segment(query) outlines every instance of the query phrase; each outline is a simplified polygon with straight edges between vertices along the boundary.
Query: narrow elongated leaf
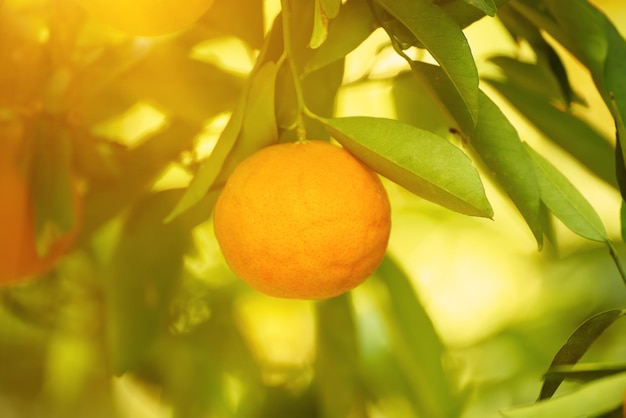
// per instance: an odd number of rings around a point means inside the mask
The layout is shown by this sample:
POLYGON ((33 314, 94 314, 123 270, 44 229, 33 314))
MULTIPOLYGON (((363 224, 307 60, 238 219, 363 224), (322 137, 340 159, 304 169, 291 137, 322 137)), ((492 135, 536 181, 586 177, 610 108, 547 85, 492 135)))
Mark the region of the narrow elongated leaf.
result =
POLYGON ((539 189, 532 162, 526 152, 516 130, 496 104, 485 94, 481 92, 480 99, 480 116, 477 126, 469 135, 470 144, 479 155, 496 180, 503 188, 512 200, 528 224, 540 248, 543 243, 543 233, 541 225, 541 203, 539 189))
MULTIPOLYGON (((203 25, 211 29, 211 32, 217 32, 216 36, 234 36, 246 42, 254 48, 261 49, 264 38, 264 0, 215 0, 209 12, 204 15, 199 21, 200 25, 196 25, 192 29, 197 29, 202 31, 203 25)), ((206 39, 206 33, 202 32, 201 35, 206 39)))
POLYGON ((420 62, 412 62, 412 71, 432 89, 431 93, 441 104, 441 108, 461 135, 476 152, 487 167, 488 171, 501 186, 515 204, 530 228, 540 248, 543 243, 543 233, 541 225, 541 204, 539 191, 532 164, 523 147, 517 131, 498 107, 482 90, 479 94, 480 109, 478 122, 475 127, 459 95, 441 69, 437 66, 420 62))
POLYGON ((626 200, 625 202, 623 198, 622 201, 620 208, 620 225, 621 223, 620 234, 621 236, 623 241, 626 241, 626 200))
POLYGON ((144 139, 140 145, 120 155, 120 167, 115 179, 109 179, 100 184, 94 184, 87 195, 85 203, 85 222, 81 230, 82 237, 86 238, 101 225, 109 220, 123 209, 139 199, 141 195, 147 191, 155 180, 171 162, 176 160, 183 151, 191 146, 195 137, 200 131, 200 127, 178 120, 172 120, 168 126, 144 139))
MULTIPOLYGON (((610 26, 607 30, 609 39, 609 54, 606 61, 603 75, 604 79, 604 88, 603 92, 608 101, 607 105, 612 112, 616 127, 617 137, 617 142, 620 143, 621 155, 622 160, 626 161, 626 126, 624 122, 626 119, 626 82, 623 75, 626 73, 626 43, 614 27, 610 26)), ((626 190, 622 189, 622 195, 626 195, 626 190)))
POLYGON ((622 142, 621 138, 623 138, 626 134, 626 130, 620 118, 616 124, 616 136, 615 163, 615 172, 619 186, 622 198, 620 209, 620 225, 621 223, 620 233, 622 240, 626 240, 626 163, 624 157, 622 142))
POLYGON ((450 122, 446 116, 445 111, 439 106, 439 102, 436 97, 432 97, 428 91, 429 86, 426 86, 417 79, 413 73, 408 72, 394 77, 391 91, 397 120, 408 123, 422 129, 444 136, 449 134, 450 122))
POLYGON ((419 61, 413 61, 411 64, 411 69, 416 76, 423 84, 431 89, 430 93, 439 104, 440 110, 449 118, 451 123, 456 124, 458 130, 460 130, 466 137, 473 131, 475 126, 471 115, 460 95, 443 71, 439 66, 429 64, 419 61))
POLYGON ((512 82, 503 82, 491 79, 485 79, 513 105, 534 125, 545 134, 547 138, 570 154, 601 179, 612 186, 617 187, 617 182, 615 172, 614 156, 615 152, 609 141, 587 123, 568 112, 557 108, 550 103, 549 99, 540 93, 535 93, 522 86, 512 82))
POLYGON ((327 40, 329 22, 338 15, 341 5, 341 0, 315 0, 315 6, 313 27, 313 31, 309 45, 311 48, 315 49, 321 46, 327 40))
POLYGON ((624 372, 626 372, 626 364, 589 363, 584 364, 568 365, 556 366, 549 369, 545 376, 546 379, 561 379, 566 380, 589 381, 608 376, 624 372))
MULTIPOLYGON (((149 368, 159 375, 162 394, 174 411, 171 417, 195 417, 228 416, 240 417, 263 416, 258 413, 261 406, 266 401, 264 388, 261 383, 261 375, 257 361, 233 313, 233 298, 217 291, 204 301, 211 311, 210 317, 192 329, 180 334, 170 333, 161 337, 157 345, 151 351, 149 368), (237 413, 233 412, 232 399, 229 395, 231 386, 225 383, 224 375, 235 376, 246 384, 238 388, 239 393, 246 401, 237 407, 237 413), (177 359, 176 363, 172 364, 173 357, 177 359)), ((201 287, 203 293, 207 290, 201 287)))
POLYGON ((541 34, 540 29, 522 14, 510 3, 498 9, 498 19, 502 22, 506 29, 515 41, 519 42, 521 39, 525 39, 532 47, 536 51, 542 51, 546 47, 547 43, 541 34))
POLYGON ((596 417, 616 409, 622 404, 626 385, 626 372, 599 379, 582 387, 578 390, 556 398, 544 401, 528 406, 504 410, 500 412, 505 418, 549 418, 560 417, 564 418, 585 417, 596 417))
POLYGON ((368 117, 350 117, 322 120, 330 133, 352 153, 368 165, 375 168, 379 173, 424 198, 448 208, 467 215, 489 217, 493 215, 492 209, 485 195, 483 186, 477 171, 472 162, 461 150, 442 138, 431 133, 394 120, 368 117))
POLYGON ((606 32, 606 24, 611 25, 602 14, 587 1, 574 0, 568 3, 568 7, 564 9, 562 2, 551 0, 545 0, 545 4, 548 11, 561 31, 563 37, 556 39, 560 42, 584 62, 594 72, 601 70, 609 53, 609 43, 606 32))
POLYGON ((536 63, 523 62, 511 57, 505 56, 494 56, 489 58, 489 61, 497 65, 509 82, 535 95, 539 95, 546 100, 562 102, 562 90, 558 81, 553 75, 550 69, 544 67, 536 63))
POLYGON ((81 69, 73 78, 72 83, 73 89, 80 92, 79 96, 73 97, 76 102, 72 104, 81 109, 82 122, 87 126, 91 125, 118 115, 131 106, 138 99, 121 88, 114 87, 119 83, 123 83, 122 78, 137 65, 141 66, 143 62, 151 52, 152 48, 149 44, 133 41, 129 41, 120 44, 110 45, 99 54, 97 58, 84 65, 81 69))
MULTIPOLYGON (((610 310, 595 315, 588 319, 576 329, 556 354, 549 368, 564 365, 572 365, 577 363, 602 333, 618 319, 626 314, 624 310, 610 310)), ((546 377, 539 396, 539 400, 550 398, 556 391, 563 381, 563 377, 550 378, 546 377)))
POLYGON ((546 31, 571 52, 593 72, 601 71, 608 52, 608 42, 603 29, 602 17, 596 10, 585 1, 574 0, 568 3, 568 8, 559 7, 551 1, 546 1, 540 6, 534 2, 525 0, 512 3, 513 7, 536 26, 546 31))
POLYGON ((309 61, 305 65, 304 72, 309 73, 343 58, 363 42, 373 31, 375 27, 375 21, 366 0, 350 0, 343 5, 340 12, 335 19, 329 22, 326 42, 316 49, 309 61))
POLYGON ((462 98, 474 123, 477 121, 479 108, 478 103, 478 72, 467 40, 456 22, 440 8, 428 0, 376 0, 379 4, 399 21, 418 39, 437 61, 462 98))
POLYGON ((328 30, 328 24, 329 22, 328 17, 325 13, 321 0, 315 0, 315 7, 313 17, 313 28, 311 38, 309 42, 309 47, 315 49, 322 45, 325 41, 327 36, 328 30))
MULTIPOLYGON (((460 28, 464 28, 477 21, 485 17, 485 11, 471 5, 467 2, 460 0, 448 1, 444 0, 440 2, 435 1, 435 3, 439 3, 440 7, 451 17, 456 21, 460 28)), ((511 0, 494 0, 495 7, 499 10, 511 0)))
POLYGON ((626 202, 626 160, 623 155, 625 155, 623 150, 624 146, 623 142, 626 135, 626 129, 620 116, 616 120, 616 143, 614 159, 615 163, 615 173, 621 194, 622 198, 622 203, 626 202))
POLYGON ((321 2, 322 8, 324 12, 330 20, 336 18, 339 13, 340 9, 342 5, 342 0, 320 0, 321 2))
POLYGON ((216 180, 218 184, 225 182, 229 175, 242 160, 259 149, 276 142, 278 138, 275 111, 275 86, 278 68, 274 62, 268 61, 261 66, 255 74, 249 89, 245 116, 242 122, 240 133, 234 146, 228 156, 216 180))
POLYGON ((504 6, 498 12, 498 17, 517 42, 524 38, 533 49, 537 56, 537 66, 548 71, 554 77, 547 77, 556 79, 561 89, 562 99, 568 108, 573 100, 577 98, 573 91, 565 68, 559 56, 554 49, 546 40, 539 29, 524 16, 510 6, 504 6))
POLYGON ((601 242, 605 242, 609 239, 605 228, 599 216, 592 206, 567 178, 542 156, 526 144, 526 148, 534 163, 542 200, 551 211, 572 231, 585 238, 601 242))
MULTIPOLYGON (((626 81, 623 76, 626 71, 626 43, 611 21, 588 1, 580 0, 574 0, 568 3, 568 7, 562 7, 562 3, 556 0, 546 0, 541 8, 526 1, 515 3, 515 8, 536 25, 546 31, 566 48, 589 69, 599 92, 612 113, 618 129, 623 129, 623 122, 626 118, 626 81)), ((622 154, 621 158, 626 159, 624 143, 626 138, 620 138, 622 154)))
POLYGON ((428 314, 422 305, 411 283, 409 278, 393 259, 386 257, 375 274, 382 278, 391 300, 389 318, 394 346, 395 357, 404 373, 421 416, 433 418, 455 418, 459 416, 461 399, 453 389, 447 373, 443 366, 444 346, 438 335, 428 314))
POLYGON ((462 0, 466 3, 473 6, 482 11, 486 14, 490 16, 495 16, 496 10, 497 12, 497 7, 494 0, 462 0))
POLYGON ((107 312, 109 339, 113 371, 121 373, 134 369, 143 362, 160 335, 167 333, 170 304, 183 267, 183 257, 189 245, 191 236, 189 230, 180 219, 168 224, 163 223, 163 219, 180 196, 177 190, 156 193, 148 196, 139 203, 131 213, 124 226, 120 243, 113 254, 111 262, 104 270, 104 282, 107 287, 107 312))
MULTIPOLYGON (((626 81, 623 76, 626 72, 626 42, 619 32, 609 19, 588 1, 578 0, 572 1, 569 7, 564 8, 558 0, 549 0, 545 3, 564 34, 565 41, 557 38, 589 68, 598 89, 612 113, 617 125, 622 125, 626 117, 626 81)), ((620 140, 625 141, 626 137, 620 140)))
POLYGON ((317 350, 315 367, 316 371, 316 385, 322 411, 322 416, 333 417, 342 417, 349 416, 352 411, 365 410, 364 399, 360 385, 359 364, 359 356, 353 309, 349 293, 335 298, 319 302, 316 306, 317 350))
POLYGON ((72 156, 72 144, 69 132, 56 119, 50 118, 39 118, 34 122, 33 137, 33 157, 31 163, 32 170, 30 184, 34 196, 32 208, 35 220, 35 234, 37 238, 37 250, 40 255, 47 254, 51 246, 59 238, 76 226, 77 221, 77 215, 74 211, 74 205, 75 199, 71 160, 72 156))
POLYGON ((148 100, 165 113, 196 123, 203 123, 209 118, 230 108, 245 82, 240 77, 223 71, 214 65, 189 58, 189 50, 177 44, 164 43, 155 45, 138 63, 116 79, 112 87, 138 100, 148 100), (156 67, 160 71, 153 71, 156 67))
MULTIPOLYGON (((195 175, 187 190, 166 221, 170 221, 196 204, 209 190, 216 182, 231 152, 239 141, 246 144, 246 154, 250 153, 276 137, 273 111, 274 107, 274 88, 277 70, 276 65, 272 62, 267 62, 253 77, 246 93, 242 96, 227 125, 223 131, 214 149, 195 175), (251 145, 241 138, 246 135, 252 136, 253 131, 258 139, 251 145)), ((233 162, 231 166, 237 164, 233 162)))

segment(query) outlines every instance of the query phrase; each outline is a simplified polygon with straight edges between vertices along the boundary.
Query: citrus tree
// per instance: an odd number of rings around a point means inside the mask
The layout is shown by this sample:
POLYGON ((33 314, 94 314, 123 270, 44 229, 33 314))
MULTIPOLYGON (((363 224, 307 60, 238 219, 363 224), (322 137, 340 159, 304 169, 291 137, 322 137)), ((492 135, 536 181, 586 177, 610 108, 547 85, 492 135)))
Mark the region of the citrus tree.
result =
MULTIPOLYGON (((619 206, 626 191, 626 44, 605 2, 544 0, 205 0, 196 1, 0 0, 0 417, 486 417, 622 417, 626 380, 620 320, 626 313, 622 228, 626 211, 595 211, 603 202, 589 199, 589 181, 619 206), (518 317, 464 346, 444 331, 407 247, 421 241, 452 243, 463 228, 474 230, 473 241, 485 236, 523 242, 526 258, 541 264, 545 280, 523 282, 543 288, 518 317), (508 46, 480 61, 475 54, 488 43, 508 46), (498 29, 476 42, 470 34, 484 23, 498 29), (565 298, 575 280, 576 298, 565 298), (571 280, 555 280, 561 268, 571 280), (408 222, 407 211, 423 220, 408 222)), ((470 297, 479 300, 497 283, 481 288, 472 267, 463 272, 470 297)), ((500 256, 495 244, 487 250, 494 265, 500 256)), ((460 307, 457 316, 472 316, 471 310, 460 307)), ((461 266, 459 257, 451 257, 448 264, 461 266)))

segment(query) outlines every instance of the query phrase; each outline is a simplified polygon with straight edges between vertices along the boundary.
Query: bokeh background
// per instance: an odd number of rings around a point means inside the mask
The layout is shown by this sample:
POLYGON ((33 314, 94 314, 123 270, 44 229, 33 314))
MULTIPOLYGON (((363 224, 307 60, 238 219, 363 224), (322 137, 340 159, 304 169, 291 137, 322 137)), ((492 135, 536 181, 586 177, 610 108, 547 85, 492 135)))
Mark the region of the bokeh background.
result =
MULTIPOLYGON (((353 291, 347 303, 278 300, 256 293, 239 282, 226 267, 217 246, 208 214, 186 235, 175 227, 159 225, 190 180, 196 163, 209 155, 232 110, 232 99, 254 64, 255 50, 236 27, 223 28, 210 16, 203 18, 205 40, 181 55, 222 74, 222 90, 203 89, 203 95, 191 94, 204 81, 193 64, 178 68, 176 38, 139 38, 128 44, 129 36, 90 19, 68 2, 64 15, 87 24, 90 35, 79 52, 85 54, 97 43, 124 45, 135 53, 156 43, 166 46, 147 63, 140 63, 107 94, 96 93, 97 103, 88 102, 80 120, 88 134, 112 141, 83 149, 81 156, 96 149, 117 156, 113 143, 126 151, 139 150, 159 130, 181 116, 170 111, 177 106, 200 128, 191 146, 182 147, 178 156, 148 175, 143 195, 105 221, 46 278, 0 291, 0 417, 110 417, 139 418, 261 416, 283 417, 325 416, 318 412, 326 389, 339 398, 354 391, 371 395, 361 410, 351 409, 349 417, 417 417, 405 377, 390 365, 389 360, 417 354, 393 337, 402 329, 414 327, 417 345, 438 347, 426 324, 424 332, 418 315, 397 313, 381 273, 353 291), (170 265, 182 262, 176 285, 166 283, 167 271, 150 270, 161 288, 135 287, 132 280, 152 265, 147 254, 171 259, 170 265), (328 372, 359 352, 368 370, 344 381, 328 372), (150 82, 133 84, 155 72, 168 75, 158 91, 150 91, 150 82), (342 314, 345 305, 354 307, 354 317, 342 314), (169 295, 164 309, 160 297, 169 295)), ((558 245, 547 244, 541 251, 513 205, 486 179, 487 194, 496 212, 493 220, 469 218, 429 203, 385 180, 394 211, 389 254, 406 274, 443 345, 444 369, 461 392, 462 418, 497 417, 499 408, 534 402, 551 359, 570 334, 585 318, 606 309, 623 307, 626 291, 605 246, 586 241, 556 223, 558 245)), ((413 82, 410 77, 389 78, 405 71, 406 63, 395 55, 383 31, 377 30, 365 43, 348 55, 343 83, 337 98, 336 115, 386 116, 432 123, 432 130, 447 137, 447 126, 432 113, 428 96, 404 93, 413 82), (412 100, 416 112, 407 115, 398 102, 412 100)), ((599 212, 612 238, 620 242, 620 193, 585 171, 578 163, 540 136, 522 116, 485 85, 527 142, 549 157, 575 184, 599 212)), ((0 3, 0 44, 3 37, 26 57, 22 68, 5 64, 0 73, 23 71, 25 86, 37 78, 37 46, 52 48, 41 28, 49 6, 43 0, 6 0, 0 3), (11 34, 25 46, 20 51, 11 34)), ((496 19, 484 18, 465 30, 481 75, 499 76, 489 56, 531 54, 523 45, 516 45, 496 19)), ((585 69, 555 45, 563 57, 575 90, 587 103, 573 108, 612 143, 614 124, 585 69)), ((584 358, 589 361, 617 362, 626 358, 626 324, 617 323, 607 331, 584 358)), ((626 36, 626 6, 620 0, 594 1, 626 36)), ((265 32, 280 8, 276 1, 265 1, 265 32)), ((16 104, 9 99, 0 102, 0 119, 11 120, 16 104)), ((123 70, 124 58, 113 57, 100 76, 123 70)), ((398 361, 405 373, 419 375, 423 363, 398 361)), ((97 73, 86 72, 86 87, 98 83, 97 73)), ((108 175, 110 166, 83 172, 108 175)), ((617 246, 626 261, 626 247, 617 246)), ((61 86, 65 73, 56 73, 61 86)))

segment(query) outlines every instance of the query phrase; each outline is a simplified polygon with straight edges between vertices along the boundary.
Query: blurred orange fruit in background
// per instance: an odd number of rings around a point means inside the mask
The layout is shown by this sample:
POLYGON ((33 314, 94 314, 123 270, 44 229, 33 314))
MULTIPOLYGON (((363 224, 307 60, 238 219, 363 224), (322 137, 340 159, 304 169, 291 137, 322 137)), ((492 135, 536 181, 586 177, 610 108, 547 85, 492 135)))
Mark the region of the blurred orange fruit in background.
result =
MULTIPOLYGON (((78 221, 72 229, 52 241, 45 255, 40 257, 37 252, 34 226, 33 203, 27 181, 21 173, 16 160, 19 153, 21 130, 16 123, 0 121, 0 286, 23 281, 41 275, 52 269, 59 259, 70 250, 78 234, 78 221)), ((75 191, 73 198, 73 205, 75 214, 80 215, 80 195, 75 191)))

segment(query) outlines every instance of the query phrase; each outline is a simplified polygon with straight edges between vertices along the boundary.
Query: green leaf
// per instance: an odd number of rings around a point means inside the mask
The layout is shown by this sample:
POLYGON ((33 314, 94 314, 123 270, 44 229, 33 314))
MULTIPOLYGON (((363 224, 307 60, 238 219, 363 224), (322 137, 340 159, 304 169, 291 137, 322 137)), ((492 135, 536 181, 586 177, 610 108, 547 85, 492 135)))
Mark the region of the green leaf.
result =
POLYGON ((539 189, 532 162, 525 150, 516 130, 496 104, 485 94, 481 92, 480 99, 480 117, 475 129, 468 134, 470 144, 480 157, 497 182, 501 185, 523 216, 531 230, 540 248, 543 243, 543 233, 541 225, 541 203, 539 189))
POLYGON ((601 242, 605 242, 609 239, 605 228, 599 216, 592 206, 567 178, 547 160, 526 144, 526 148, 534 163, 542 200, 550 210, 558 218, 572 231, 585 238, 601 242))
POLYGON ((548 379, 558 379, 584 381, 592 381, 604 377, 619 373, 626 372, 626 364, 589 363, 583 364, 567 365, 555 366, 550 368, 543 378, 548 379))
POLYGON ((487 78, 486 81, 491 85, 501 94, 550 140, 578 160, 593 173, 608 184, 617 187, 614 160, 615 152, 609 141, 590 125, 569 112, 559 109, 552 104, 547 97, 539 92, 535 93, 526 87, 510 81, 502 82, 487 78))
POLYGON ((626 200, 625 202, 623 198, 621 203, 620 210, 620 234, 621 236, 623 241, 626 241, 626 200))
POLYGON ((545 78, 549 81, 556 81, 560 89, 560 98, 565 103, 566 107, 570 107, 571 103, 574 99, 581 101, 575 94, 571 87, 567 72, 559 56, 554 49, 544 38, 541 31, 530 21, 511 6, 505 6, 498 11, 498 17, 518 43, 521 39, 525 39, 533 49, 536 55, 536 65, 541 68, 544 72, 548 73, 546 77, 535 78, 535 82, 541 83, 545 78))
MULTIPOLYGON (((448 15, 454 19, 461 28, 464 28, 486 16, 485 15, 485 11, 471 5, 470 6, 470 1, 459 0, 449 1, 442 0, 440 6, 448 15)), ((491 0, 486 0, 486 3, 495 4, 496 8, 499 10, 511 0, 496 0, 492 2, 491 0)), ((435 3, 439 3, 436 0, 435 3)))
POLYGON ((557 241, 556 232, 554 226, 554 218, 552 214, 543 201, 541 204, 540 217, 541 226, 544 234, 548 241, 556 245, 557 241))
POLYGON ((429 86, 426 86, 417 79, 414 74, 410 72, 406 72, 394 77, 392 81, 391 96, 392 96, 397 120, 401 121, 442 136, 449 136, 450 122, 446 117, 445 110, 440 107, 437 98, 431 95, 428 90, 429 86))
POLYGON ((543 51, 547 44, 538 27, 529 20, 522 14, 510 3, 498 10, 498 18, 515 41, 518 42, 522 39, 525 39, 535 51, 543 51))
POLYGON ((611 25, 601 13, 586 1, 574 0, 568 3, 568 7, 564 8, 562 2, 551 0, 545 0, 546 9, 552 16, 562 35, 557 40, 578 57, 594 72, 598 71, 602 68, 609 53, 609 43, 606 32, 606 24, 611 25))
POLYGON ((322 45, 325 41, 327 36, 328 30, 328 25, 329 21, 328 17, 323 9, 322 0, 315 0, 315 8, 313 20, 313 28, 311 38, 309 42, 309 48, 315 49, 322 45))
POLYGON ((622 205, 626 200, 626 160, 625 158, 623 141, 626 136, 626 129, 620 116, 618 116, 616 120, 616 146, 613 160, 615 161, 615 173, 621 194, 622 198, 622 205))
POLYGON ((81 121, 87 126, 91 126, 99 122, 110 119, 122 113, 136 102, 138 98, 123 89, 119 88, 117 83, 123 83, 120 79, 147 58, 153 50, 151 45, 131 40, 117 44, 108 45, 94 58, 81 63, 81 70, 72 77, 72 89, 81 93, 73 99, 77 102, 72 104, 81 109, 81 121))
POLYGON ((240 91, 243 85, 242 77, 224 71, 213 65, 192 59, 188 49, 183 45, 171 43, 163 43, 155 45, 144 58, 118 78, 111 87, 138 100, 148 101, 164 113, 188 120, 195 123, 202 123, 221 112, 230 110, 234 103, 233 99, 240 91))
MULTIPOLYGON (((625 310, 610 310, 595 315, 583 322, 572 334, 564 345, 559 350, 555 356, 550 366, 550 369, 557 366, 576 364, 603 332, 617 320, 626 314, 625 310)), ((539 400, 550 398, 556 391, 564 379, 558 376, 555 378, 546 377, 539 396, 539 400)))
POLYGON ((366 0, 350 0, 343 5, 340 12, 335 19, 328 23, 328 32, 326 41, 314 51, 312 56, 305 65, 304 70, 304 74, 312 72, 329 64, 344 58, 350 52, 362 43, 373 31, 375 27, 375 21, 366 0))
POLYGON ((503 410, 501 414, 508 418, 569 418, 599 416, 618 408, 622 404, 624 397, 624 389, 626 385, 626 372, 599 379, 582 387, 577 390, 562 396, 527 406, 503 410))
POLYGON ((120 166, 116 177, 111 179, 105 179, 101 182, 94 181, 85 200, 85 221, 82 228, 82 236, 87 237, 99 227, 140 198, 150 187, 167 166, 178 158, 183 151, 191 147, 195 138, 200 131, 200 127, 183 121, 174 119, 167 126, 144 139, 141 144, 131 150, 120 153, 120 166))
POLYGON ((224 183, 230 174, 243 159, 260 149, 276 142, 278 138, 275 110, 275 86, 278 68, 274 62, 269 61, 262 64, 255 72, 247 92, 246 108, 240 131, 235 144, 224 163, 216 182, 218 184, 224 183))
POLYGON ((329 22, 337 16, 341 7, 341 0, 315 0, 315 9, 313 23, 313 31, 309 43, 309 47, 315 49, 319 48, 327 39, 329 22))
POLYGON ((568 7, 564 9, 558 1, 546 0, 540 5, 527 0, 511 3, 516 10, 534 24, 538 28, 546 31, 571 52, 585 65, 593 72, 601 71, 608 53, 608 41, 604 31, 603 16, 586 1, 574 0, 568 3, 568 7))
MULTIPOLYGON (((210 317, 193 328, 182 333, 169 333, 162 335, 150 352, 148 372, 159 376, 159 384, 162 395, 175 412, 170 416, 178 418, 215 416, 246 417, 256 416, 267 395, 261 383, 261 375, 258 364, 237 320, 237 315, 233 315, 235 298, 219 289, 212 288, 208 297, 204 298, 205 309, 210 309, 210 317), (229 394, 232 386, 225 384, 225 376, 232 376, 246 384, 238 385, 238 394, 246 401, 234 407, 229 394), (177 359, 174 365, 170 360, 177 359)), ((204 284, 195 289, 204 292, 208 291, 204 284)))
POLYGON ((251 77, 249 86, 242 96, 227 125, 222 132, 214 149, 195 175, 186 192, 171 214, 167 217, 166 221, 170 221, 193 206, 205 196, 211 187, 222 181, 230 174, 238 162, 256 150, 276 140, 277 136, 274 118, 274 88, 277 70, 276 64, 270 61, 265 64, 251 77))
MULTIPOLYGON (((608 97, 607 105, 611 111, 616 125, 616 137, 621 149, 621 159, 626 162, 626 127, 624 123, 626 119, 626 83, 623 76, 626 71, 626 44, 612 25, 609 31, 609 53, 603 75, 605 84, 604 95, 608 97), (613 54, 618 54, 618 56, 613 56, 613 54)), ((626 195, 626 190, 622 188, 622 195, 626 195)))
POLYGON ((462 0, 466 3, 473 6, 482 11, 486 14, 493 17, 497 11, 497 7, 494 0, 462 0))
POLYGON ((428 314, 421 303, 407 275, 394 260, 386 256, 375 274, 380 277, 389 294, 390 299, 388 320, 391 328, 394 354, 410 388, 411 395, 415 400, 419 415, 432 418, 457 418, 460 412, 460 396, 453 390, 448 374, 443 366, 444 346, 428 314))
POLYGON ((379 4, 405 26, 435 58, 462 98, 474 123, 478 118, 479 107, 478 102, 478 72, 467 40, 456 22, 439 7, 435 5, 429 0, 376 0, 379 4))
POLYGON ((228 400, 223 378, 226 371, 214 345, 222 345, 229 338, 223 335, 212 335, 209 330, 203 329, 205 335, 199 335, 195 332, 181 336, 164 336, 150 349, 151 373, 158 373, 161 396, 167 400, 172 412, 170 414, 172 418, 194 417, 227 415, 230 408, 227 406, 228 400), (172 357, 177 359, 174 367, 171 362, 172 357), (214 338, 209 341, 210 336, 214 338))
POLYGON ((163 219, 180 196, 179 190, 156 193, 146 196, 131 212, 124 225, 121 238, 109 264, 105 267, 103 281, 106 285, 108 327, 112 366, 115 374, 133 370, 143 363, 151 348, 160 336, 168 332, 169 308, 182 272, 184 255, 190 243, 191 236, 189 228, 180 220, 166 224, 163 219))
POLYGON ((472 116, 460 95, 451 82, 445 75, 441 67, 434 65, 418 61, 412 61, 411 68, 418 80, 426 87, 427 91, 439 104, 439 109, 447 116, 451 123, 456 124, 466 137, 474 130, 475 126, 472 116))
POLYGON ((199 21, 202 25, 194 25, 192 29, 198 29, 201 33, 202 38, 206 39, 207 34, 206 29, 209 29, 209 34, 216 36, 234 36, 244 41, 254 48, 259 49, 262 47, 264 36, 264 0, 215 0, 210 9, 199 21))
POLYGON ((452 123, 456 123, 461 136, 476 152, 492 176, 502 187, 516 206, 528 224, 540 248, 543 243, 543 233, 541 225, 541 204, 539 191, 532 164, 514 127, 498 107, 487 95, 480 91, 479 96, 480 109, 478 122, 475 127, 456 89, 438 66, 414 61, 411 66, 414 73, 426 85, 430 87, 430 94, 440 102, 440 107, 452 123))
POLYGON ((532 63, 522 62, 509 56, 494 56, 489 58, 489 61, 498 66, 506 78, 510 83, 520 87, 524 91, 548 100, 563 102, 563 96, 561 86, 550 69, 536 63, 532 63))
POLYGON ((317 337, 315 371, 317 391, 322 412, 320 416, 329 417, 345 417, 357 410, 365 411, 364 397, 360 383, 360 366, 353 308, 349 293, 337 297, 316 303, 316 333, 317 337))
POLYGON ((485 195, 483 186, 477 171, 472 162, 461 150, 442 138, 431 133, 394 120, 368 117, 350 117, 322 120, 333 137, 358 158, 384 176, 422 197, 450 209, 467 215, 489 217, 493 216, 493 211, 485 195))
MULTIPOLYGON (((626 113, 626 82, 623 75, 626 71, 626 43, 619 32, 606 16, 587 1, 581 0, 574 0, 568 3, 568 7, 562 7, 562 3, 556 0, 545 0, 545 7, 534 6, 525 2, 515 2, 516 9, 536 25, 546 31, 566 48, 584 65, 589 69, 597 88, 611 112, 618 128, 624 129, 623 123, 626 113)), ((623 142, 626 138, 620 138, 622 154, 621 158, 626 159, 625 149, 623 142)))
POLYGON ((335 19, 339 13, 342 6, 342 0, 320 0, 322 8, 324 12, 329 19, 335 19))
POLYGON ((32 139, 33 143, 33 156, 30 162, 31 166, 30 187, 34 196, 32 206, 35 222, 35 231, 38 254, 44 257, 56 240, 75 227, 77 222, 77 216, 74 210, 74 203, 76 198, 72 164, 72 144, 70 133, 60 125, 60 121, 50 118, 42 117, 35 120, 32 139))
MULTIPOLYGON (((344 61, 335 61, 335 62, 307 75, 302 81, 302 90, 308 110, 321 117, 331 117, 335 114, 337 94, 342 85, 344 73, 344 61)), ((318 139, 328 139, 328 133, 324 126, 314 117, 310 117, 304 114, 304 127, 309 138, 318 139)), ((281 106, 289 105, 288 101, 281 106)), ((281 139, 285 138, 284 134, 281 139)))

